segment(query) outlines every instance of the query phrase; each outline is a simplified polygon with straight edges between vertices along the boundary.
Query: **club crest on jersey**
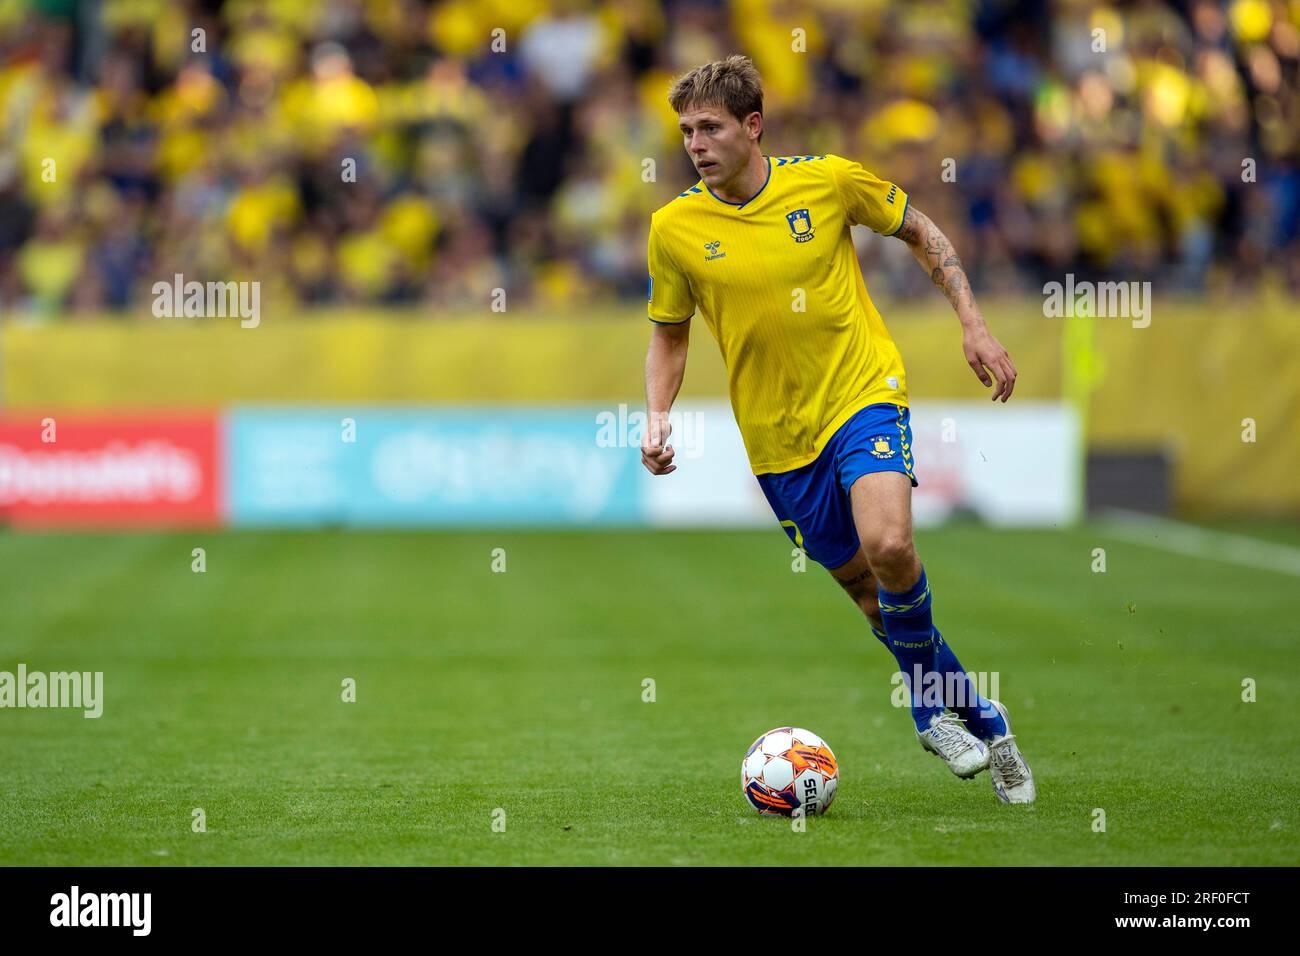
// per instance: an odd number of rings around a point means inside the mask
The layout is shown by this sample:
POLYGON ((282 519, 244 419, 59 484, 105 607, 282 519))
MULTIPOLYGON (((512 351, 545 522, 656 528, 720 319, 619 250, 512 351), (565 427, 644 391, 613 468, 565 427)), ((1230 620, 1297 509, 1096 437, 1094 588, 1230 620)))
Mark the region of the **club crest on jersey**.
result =
POLYGON ((786 218, 790 226, 792 236, 796 242, 804 242, 810 240, 814 237, 814 231, 808 208, 801 208, 787 214, 786 218))
POLYGON ((872 455, 879 459, 887 459, 892 457, 895 453, 891 445, 889 438, 885 436, 877 436, 870 439, 870 450, 872 455))
POLYGON ((720 241, 715 241, 703 244, 707 254, 704 261, 709 261, 720 258, 725 257, 726 253, 719 251, 720 241))

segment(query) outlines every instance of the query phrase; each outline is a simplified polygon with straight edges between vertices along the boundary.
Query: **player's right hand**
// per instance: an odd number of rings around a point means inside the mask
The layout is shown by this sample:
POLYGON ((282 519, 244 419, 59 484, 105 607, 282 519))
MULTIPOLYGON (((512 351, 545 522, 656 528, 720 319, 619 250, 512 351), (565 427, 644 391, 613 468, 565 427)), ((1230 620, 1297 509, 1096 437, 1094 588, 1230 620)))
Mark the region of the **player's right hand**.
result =
POLYGON ((672 446, 667 443, 672 427, 665 414, 652 414, 642 440, 642 463, 652 475, 666 475, 677 469, 672 462, 675 453, 672 446))

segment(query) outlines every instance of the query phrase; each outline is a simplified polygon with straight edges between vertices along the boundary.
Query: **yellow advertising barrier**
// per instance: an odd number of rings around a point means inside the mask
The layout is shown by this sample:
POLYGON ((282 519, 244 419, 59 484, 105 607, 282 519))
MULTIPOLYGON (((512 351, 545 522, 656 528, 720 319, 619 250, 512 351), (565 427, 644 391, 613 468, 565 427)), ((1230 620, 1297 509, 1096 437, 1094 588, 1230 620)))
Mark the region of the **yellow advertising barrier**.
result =
MULTIPOLYGON (((639 402, 649 325, 636 308, 587 317, 546 314, 436 317, 398 312, 315 312, 279 322, 267 316, 257 328, 242 328, 235 319, 127 321, 112 318, 36 325, 10 321, 3 326, 1 400, 9 410, 214 407, 237 402, 639 402)), ((986 316, 1019 367, 1016 397, 1090 399, 1084 409, 1091 448, 1164 448, 1176 464, 1176 501, 1187 512, 1300 513, 1300 329, 1296 303, 1286 300, 1217 304, 1157 301, 1149 327, 1135 328, 1128 318, 1045 318, 1038 300, 983 303, 986 316)), ((964 362, 957 322, 942 302, 920 306, 902 302, 883 309, 906 363, 912 399, 976 398, 985 393, 964 362)), ((715 345, 702 321, 696 325, 683 395, 725 396, 726 378, 715 345)))

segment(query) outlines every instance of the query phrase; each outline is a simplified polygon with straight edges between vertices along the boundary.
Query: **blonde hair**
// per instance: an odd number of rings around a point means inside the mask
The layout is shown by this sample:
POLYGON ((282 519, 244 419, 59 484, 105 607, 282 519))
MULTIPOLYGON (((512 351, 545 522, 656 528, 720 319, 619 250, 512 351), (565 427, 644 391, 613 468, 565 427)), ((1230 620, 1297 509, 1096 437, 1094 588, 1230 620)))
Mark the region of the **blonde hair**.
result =
POLYGON ((763 91, 761 78, 751 59, 745 55, 734 54, 723 59, 702 65, 675 80, 669 92, 669 102, 673 110, 679 114, 691 107, 719 106, 724 108, 742 123, 753 112, 763 113, 763 91))

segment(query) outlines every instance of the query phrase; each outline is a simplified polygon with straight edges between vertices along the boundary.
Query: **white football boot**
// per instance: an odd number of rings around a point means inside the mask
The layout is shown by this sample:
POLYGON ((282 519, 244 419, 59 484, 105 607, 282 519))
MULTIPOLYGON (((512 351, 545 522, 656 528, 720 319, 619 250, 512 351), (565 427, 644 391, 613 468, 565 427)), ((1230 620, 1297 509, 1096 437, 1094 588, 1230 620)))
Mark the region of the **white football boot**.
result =
POLYGON ((918 730, 917 735, 923 748, 942 758, 953 773, 964 779, 971 778, 990 766, 990 754, 988 746, 970 733, 956 715, 949 712, 943 712, 931 718, 930 727, 923 732, 918 730))
POLYGON ((1032 804, 1037 796, 1032 773, 1016 744, 1006 708, 999 701, 989 701, 1003 717, 1007 730, 1006 735, 994 737, 988 744, 991 755, 990 766, 993 787, 998 798, 1004 802, 1014 804, 1032 804))

